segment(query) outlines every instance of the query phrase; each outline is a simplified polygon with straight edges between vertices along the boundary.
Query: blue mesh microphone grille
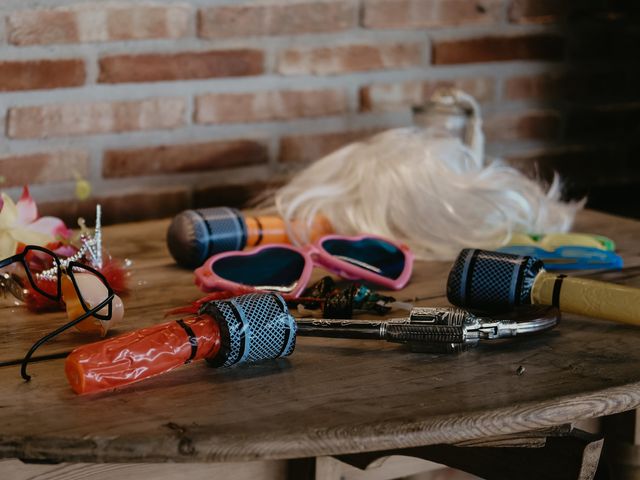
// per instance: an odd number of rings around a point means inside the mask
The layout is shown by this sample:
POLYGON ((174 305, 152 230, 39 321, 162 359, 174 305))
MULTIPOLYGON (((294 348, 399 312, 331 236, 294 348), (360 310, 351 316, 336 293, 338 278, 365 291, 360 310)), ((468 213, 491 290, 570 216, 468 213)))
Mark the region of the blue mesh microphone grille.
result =
POLYGON ((462 307, 490 311, 502 311, 510 309, 515 306, 530 303, 530 295, 533 282, 543 266, 542 262, 533 257, 521 256, 475 249, 464 249, 457 258, 449 274, 447 285, 447 297, 452 304, 462 307))
POLYGON ((187 210, 174 217, 167 233, 167 242, 170 252, 177 263, 185 267, 194 268, 200 266, 208 258, 217 253, 228 251, 242 250, 246 244, 246 234, 247 228, 242 214, 237 209, 226 207, 216 207, 207 209, 187 210))
POLYGON ((285 301, 280 295, 273 293, 257 293, 236 297, 226 300, 207 302, 201 309, 201 313, 206 313, 214 317, 219 323, 221 329, 222 345, 220 352, 215 358, 208 360, 212 366, 226 366, 287 356, 291 354, 295 348, 296 330, 296 320, 290 315, 285 301))

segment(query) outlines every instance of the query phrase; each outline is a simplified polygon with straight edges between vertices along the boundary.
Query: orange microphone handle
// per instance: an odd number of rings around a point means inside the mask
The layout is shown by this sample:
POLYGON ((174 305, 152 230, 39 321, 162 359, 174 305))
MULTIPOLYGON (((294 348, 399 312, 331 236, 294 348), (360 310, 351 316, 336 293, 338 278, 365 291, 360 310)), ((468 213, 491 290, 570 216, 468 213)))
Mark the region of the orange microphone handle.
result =
POLYGON ((182 320, 174 321, 128 333, 106 340, 82 346, 72 351, 65 361, 65 373, 72 388, 78 394, 93 393, 133 383, 171 370, 193 360, 213 358, 218 354, 221 344, 220 328, 218 322, 208 315, 204 314, 182 320))
MULTIPOLYGON (((292 243, 288 235, 285 222, 281 217, 272 215, 258 216, 245 215, 244 218, 247 230, 246 247, 255 247, 263 244, 284 243, 292 243)), ((323 236, 334 232, 327 219, 319 215, 312 224, 309 233, 310 240, 314 241, 323 236)), ((299 227, 294 223, 294 230, 299 227)))
POLYGON ((279 216, 247 216, 243 217, 247 228, 247 235, 246 246, 251 247, 258 246, 262 244, 279 243, 290 243, 287 233, 285 223, 279 216))

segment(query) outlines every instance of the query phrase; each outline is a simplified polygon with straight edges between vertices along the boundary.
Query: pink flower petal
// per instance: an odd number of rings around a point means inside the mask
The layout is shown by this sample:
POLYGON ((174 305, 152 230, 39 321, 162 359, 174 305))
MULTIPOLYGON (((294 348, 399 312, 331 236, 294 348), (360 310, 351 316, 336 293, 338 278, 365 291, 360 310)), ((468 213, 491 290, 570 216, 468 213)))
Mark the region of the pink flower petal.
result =
POLYGON ((18 214, 17 223, 23 225, 28 224, 36 220, 38 216, 37 207, 35 202, 31 196, 29 191, 28 186, 24 186, 22 194, 19 200, 16 205, 18 210, 18 214))
POLYGON ((73 232, 69 229, 68 229, 62 220, 58 218, 49 216, 45 216, 28 225, 29 229, 51 235, 54 238, 61 236, 65 238, 69 238, 73 232))

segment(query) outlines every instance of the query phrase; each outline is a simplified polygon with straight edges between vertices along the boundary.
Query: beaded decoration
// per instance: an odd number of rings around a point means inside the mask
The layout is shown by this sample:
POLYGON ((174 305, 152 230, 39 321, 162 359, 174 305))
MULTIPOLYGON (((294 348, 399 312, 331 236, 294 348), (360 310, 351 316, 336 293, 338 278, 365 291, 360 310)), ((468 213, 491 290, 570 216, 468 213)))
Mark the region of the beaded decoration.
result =
MULTIPOLYGON (((89 261, 90 266, 99 270, 103 268, 102 245, 101 214, 101 205, 96 205, 96 219, 93 234, 89 233, 89 229, 86 227, 84 219, 79 219, 78 222, 82 230, 80 237, 81 246, 76 253, 60 261, 61 267, 66 268, 72 262, 79 261, 86 256, 89 261)), ((36 274, 37 279, 42 280, 57 281, 57 265, 53 267, 36 274)))

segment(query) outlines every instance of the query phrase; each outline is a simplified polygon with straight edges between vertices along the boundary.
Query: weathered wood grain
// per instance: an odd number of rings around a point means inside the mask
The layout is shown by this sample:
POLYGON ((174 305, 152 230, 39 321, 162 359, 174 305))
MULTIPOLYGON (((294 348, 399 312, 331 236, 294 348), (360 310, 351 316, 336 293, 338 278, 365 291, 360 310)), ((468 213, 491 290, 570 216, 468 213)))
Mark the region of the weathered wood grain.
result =
POLYGON ((85 397, 75 397, 64 381, 61 361, 43 362, 32 369, 34 380, 26 385, 9 368, 0 371, 2 387, 0 457, 77 461, 203 461, 298 457, 455 442, 531 430, 634 408, 640 404, 640 374, 636 366, 640 358, 640 330, 596 321, 567 319, 558 331, 544 337, 505 345, 483 347, 456 357, 414 354, 376 342, 316 339, 302 339, 291 359, 238 368, 214 370, 199 363, 118 392, 85 397), (524 376, 514 374, 519 364, 527 367, 524 376))
MULTIPOLYGON (((287 359, 231 369, 212 369, 200 362, 120 391, 78 398, 65 383, 62 359, 31 364, 32 382, 23 383, 15 366, 0 368, 0 457, 39 460, 95 462, 186 462, 282 459, 465 442, 535 430, 636 408, 640 403, 640 329, 606 322, 567 316, 557 329, 543 336, 484 346, 457 356, 412 353, 396 345, 372 341, 301 338, 293 355, 287 359), (519 366, 525 366, 524 375, 515 374, 519 366)), ((119 331, 161 322, 164 310, 200 297, 189 272, 174 267, 164 245, 165 221, 106 228, 107 244, 115 255, 133 259, 133 294, 126 301, 127 315, 119 331)), ((0 310, 0 359, 19 358, 34 340, 49 329, 57 314, 35 316, 19 308, 0 310)), ((640 223, 589 212, 580 216, 579 229, 613 236, 631 269, 612 273, 623 283, 638 284, 632 268, 640 266, 637 243, 640 223)), ((443 304, 448 262, 419 263, 410 286, 395 296, 403 300, 418 298, 421 305, 443 304)), ((65 351, 87 339, 68 332, 40 353, 65 351)))

